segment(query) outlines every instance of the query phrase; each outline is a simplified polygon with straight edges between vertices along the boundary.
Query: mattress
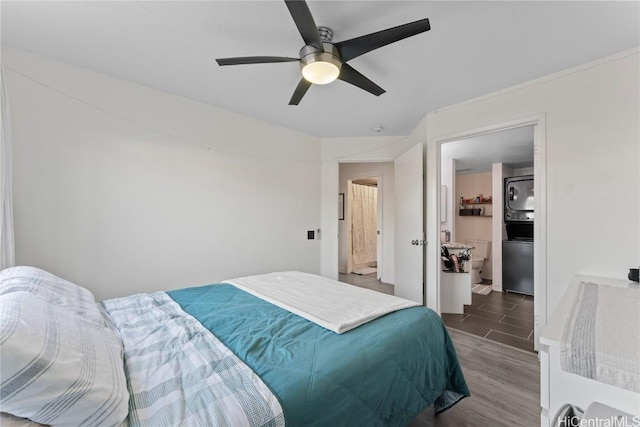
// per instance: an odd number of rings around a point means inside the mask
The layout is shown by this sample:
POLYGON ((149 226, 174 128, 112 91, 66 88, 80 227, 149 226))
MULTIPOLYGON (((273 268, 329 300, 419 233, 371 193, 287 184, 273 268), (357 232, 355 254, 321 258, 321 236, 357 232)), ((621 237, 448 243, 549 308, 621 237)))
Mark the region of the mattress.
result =
POLYGON ((431 404, 441 413, 469 394, 451 342, 439 317, 429 309, 411 306, 406 301, 315 276, 295 272, 275 273, 240 281, 256 295, 229 284, 210 285, 167 292, 143 293, 107 300, 97 305, 92 294, 82 287, 34 267, 16 267, 0 272, 0 287, 2 347, 0 369, 2 396, 0 417, 2 425, 34 425, 35 421, 46 425, 215 426, 390 426, 406 425, 431 404))
POLYGON ((420 413, 433 404, 439 413, 452 406, 469 393, 451 341, 439 316, 426 307, 414 307, 393 312, 342 334, 335 333, 228 284, 221 284, 171 291, 167 293, 187 313, 194 317, 252 369, 276 395, 282 406, 286 424, 290 426, 326 426, 330 425, 371 426, 406 426, 420 413))

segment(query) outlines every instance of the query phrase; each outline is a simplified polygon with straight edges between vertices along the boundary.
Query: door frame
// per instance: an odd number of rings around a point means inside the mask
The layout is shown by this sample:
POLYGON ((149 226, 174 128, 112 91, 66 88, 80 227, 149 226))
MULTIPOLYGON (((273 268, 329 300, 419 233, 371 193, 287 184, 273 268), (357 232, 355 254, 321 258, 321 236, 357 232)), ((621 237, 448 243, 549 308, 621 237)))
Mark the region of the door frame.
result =
POLYGON ((443 143, 469 138, 520 127, 533 125, 534 131, 534 183, 535 201, 534 206, 536 218, 534 230, 534 347, 537 351, 540 334, 546 324, 547 315, 546 311, 547 303, 546 242, 546 114, 531 116, 428 139, 427 147, 426 186, 427 193, 425 210, 427 219, 427 241, 433 243, 428 245, 425 263, 427 272, 426 291, 427 306, 440 313, 440 219, 441 147, 443 143))

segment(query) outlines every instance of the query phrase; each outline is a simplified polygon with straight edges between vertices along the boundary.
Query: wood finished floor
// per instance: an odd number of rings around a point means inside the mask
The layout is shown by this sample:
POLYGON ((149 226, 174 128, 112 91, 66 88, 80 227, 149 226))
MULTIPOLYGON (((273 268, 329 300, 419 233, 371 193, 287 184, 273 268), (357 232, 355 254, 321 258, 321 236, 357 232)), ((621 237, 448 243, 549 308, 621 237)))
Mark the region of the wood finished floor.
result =
POLYGON ((339 273, 339 281, 350 284, 360 287, 370 289, 391 295, 395 294, 394 293, 394 286, 377 280, 376 275, 378 273, 372 273, 367 275, 347 274, 339 273))
POLYGON ((540 426, 540 376, 539 365, 536 354, 494 342, 490 340, 448 328, 471 395, 448 410, 436 416, 432 408, 422 413, 408 427, 499 427, 506 426, 535 427, 540 426))
MULTIPOLYGON (((535 353, 523 350, 462 331, 447 327, 453 343, 467 383, 471 393, 470 397, 464 399, 448 410, 436 416, 432 408, 422 413, 408 427, 464 427, 509 426, 532 427, 540 425, 540 413, 539 364, 535 353)), ((340 275, 340 281, 390 294, 393 294, 393 285, 382 283, 377 280, 375 274, 367 276, 340 275)))

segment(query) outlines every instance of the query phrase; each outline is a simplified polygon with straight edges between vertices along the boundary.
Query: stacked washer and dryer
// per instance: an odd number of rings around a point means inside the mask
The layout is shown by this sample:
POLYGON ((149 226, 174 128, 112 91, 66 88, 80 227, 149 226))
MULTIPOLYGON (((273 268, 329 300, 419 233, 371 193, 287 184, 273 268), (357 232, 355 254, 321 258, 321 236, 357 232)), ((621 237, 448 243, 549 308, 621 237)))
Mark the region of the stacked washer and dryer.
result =
POLYGON ((504 219, 507 237, 502 243, 502 269, 503 291, 530 295, 534 295, 534 275, 533 250, 534 240, 533 236, 534 224, 534 179, 532 175, 505 178, 504 187, 504 219))

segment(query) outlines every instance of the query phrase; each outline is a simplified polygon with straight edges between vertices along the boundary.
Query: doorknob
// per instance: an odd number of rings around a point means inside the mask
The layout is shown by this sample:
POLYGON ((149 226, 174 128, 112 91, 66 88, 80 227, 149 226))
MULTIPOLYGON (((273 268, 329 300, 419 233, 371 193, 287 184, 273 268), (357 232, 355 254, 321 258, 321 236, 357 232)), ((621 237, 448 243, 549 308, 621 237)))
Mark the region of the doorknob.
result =
POLYGON ((427 241, 425 240, 412 240, 411 243, 412 245, 417 246, 423 246, 427 244, 427 241))

